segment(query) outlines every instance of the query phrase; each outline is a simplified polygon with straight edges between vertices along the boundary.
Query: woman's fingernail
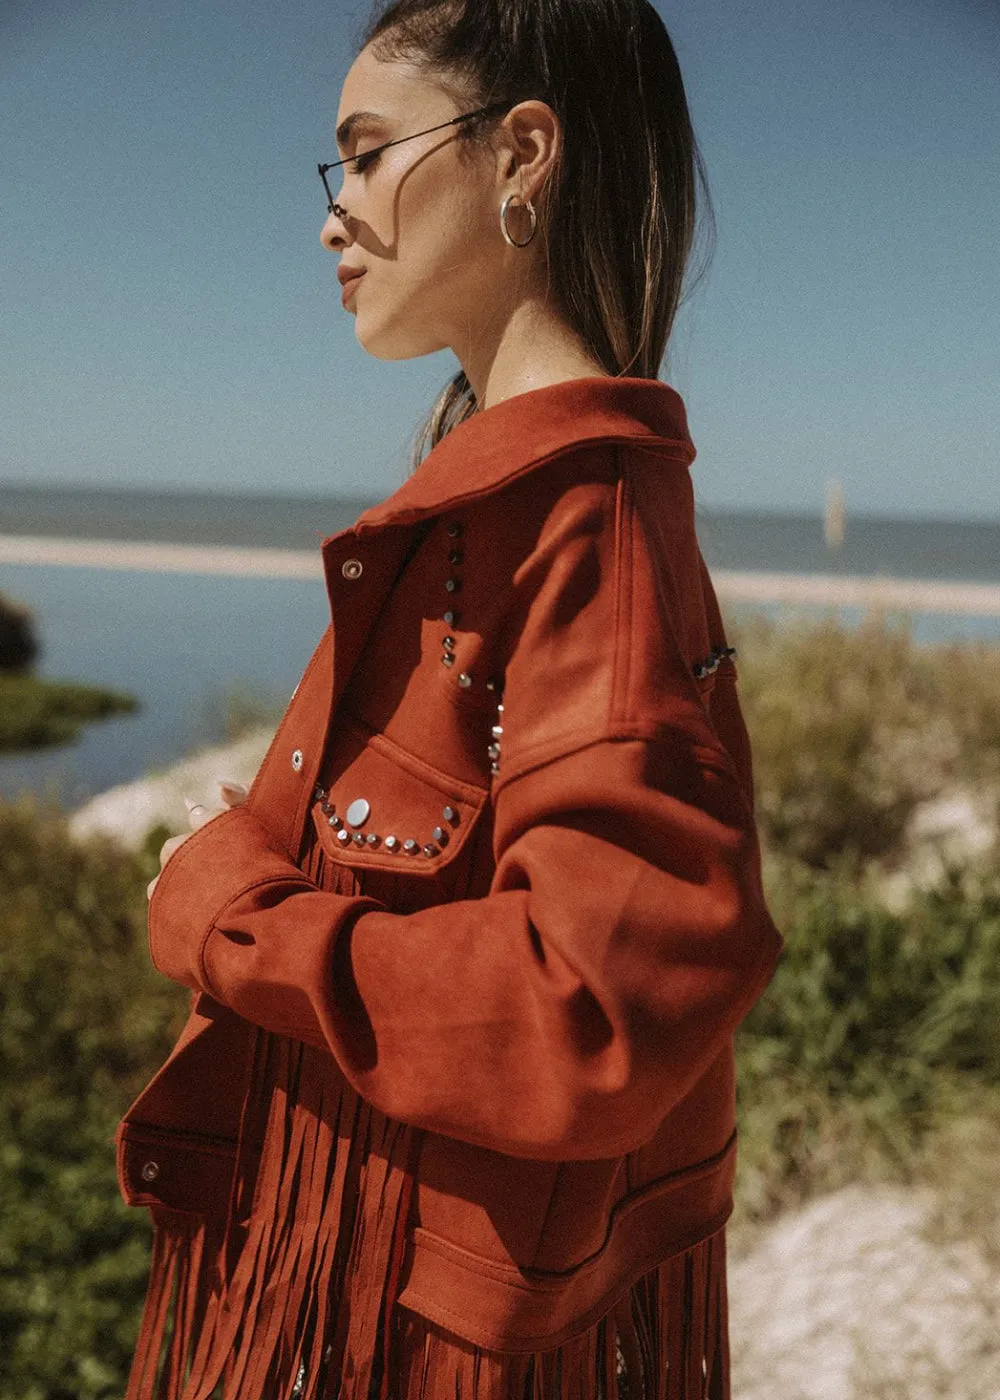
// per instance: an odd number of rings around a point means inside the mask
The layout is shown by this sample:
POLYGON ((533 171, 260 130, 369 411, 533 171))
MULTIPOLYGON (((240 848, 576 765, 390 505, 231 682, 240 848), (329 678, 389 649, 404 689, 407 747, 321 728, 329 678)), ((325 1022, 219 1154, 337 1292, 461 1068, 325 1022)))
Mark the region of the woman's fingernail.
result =
POLYGON ((189 813, 195 808, 200 805, 193 800, 187 797, 184 797, 184 803, 186 808, 189 813))

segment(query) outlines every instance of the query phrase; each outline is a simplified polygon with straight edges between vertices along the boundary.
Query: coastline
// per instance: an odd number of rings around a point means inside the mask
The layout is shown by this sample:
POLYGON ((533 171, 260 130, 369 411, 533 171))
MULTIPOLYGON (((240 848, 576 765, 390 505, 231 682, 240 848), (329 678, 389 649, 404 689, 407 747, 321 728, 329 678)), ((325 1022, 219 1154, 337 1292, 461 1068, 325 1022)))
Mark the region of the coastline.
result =
MULTIPOLYGON (((235 577, 307 580, 323 578, 320 551, 281 548, 68 538, 0 534, 0 564, 87 568, 113 571, 221 575, 235 577)), ((719 598, 734 604, 869 607, 917 612, 1000 618, 1000 582, 920 579, 877 574, 869 575, 723 569, 708 567, 719 598)))

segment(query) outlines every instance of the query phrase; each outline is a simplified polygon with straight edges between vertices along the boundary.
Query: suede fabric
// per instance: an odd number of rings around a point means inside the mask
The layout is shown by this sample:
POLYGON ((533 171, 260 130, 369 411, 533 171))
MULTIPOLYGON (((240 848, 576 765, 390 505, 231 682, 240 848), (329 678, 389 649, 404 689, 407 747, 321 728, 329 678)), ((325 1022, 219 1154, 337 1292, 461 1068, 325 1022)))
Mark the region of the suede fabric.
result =
POLYGON ((767 986, 783 946, 762 894, 750 751, 732 658, 711 661, 727 643, 716 598, 697 543, 690 466, 694 456, 680 397, 661 381, 593 378, 542 388, 501 403, 454 429, 396 491, 322 546, 332 617, 244 806, 218 816, 190 837, 164 867, 149 908, 150 952, 157 969, 193 990, 191 1017, 170 1059, 127 1113, 119 1130, 119 1179, 126 1202, 216 1220, 233 1192, 235 1149, 258 1028, 297 1040, 332 1060, 351 1091, 385 1118, 409 1126, 419 1141, 397 1300, 476 1345, 514 1352, 559 1344, 591 1325, 642 1272, 718 1232, 731 1211, 736 1149, 733 1032, 767 986), (307 836, 343 874, 342 892, 321 887, 302 868, 307 836), (357 841, 345 814, 360 797, 370 804, 357 841))

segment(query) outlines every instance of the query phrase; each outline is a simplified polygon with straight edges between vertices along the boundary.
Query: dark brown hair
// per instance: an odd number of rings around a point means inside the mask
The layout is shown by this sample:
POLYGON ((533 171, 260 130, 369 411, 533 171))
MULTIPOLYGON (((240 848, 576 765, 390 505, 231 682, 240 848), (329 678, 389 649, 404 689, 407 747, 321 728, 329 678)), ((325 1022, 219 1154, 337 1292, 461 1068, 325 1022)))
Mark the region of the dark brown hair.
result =
MULTIPOLYGON (((538 206, 550 287, 562 315, 609 374, 657 379, 677 311, 689 285, 687 276, 703 201, 711 232, 715 232, 703 163, 694 137, 678 60, 663 21, 648 0, 385 0, 377 5, 360 42, 381 61, 406 60, 429 74, 469 108, 536 98, 550 104, 563 126, 562 156, 538 206)), ((476 400, 464 371, 459 371, 439 396, 417 439, 414 465, 452 428, 476 411, 476 400)), ((457 130, 471 146, 487 141, 498 116, 461 124, 457 130)))

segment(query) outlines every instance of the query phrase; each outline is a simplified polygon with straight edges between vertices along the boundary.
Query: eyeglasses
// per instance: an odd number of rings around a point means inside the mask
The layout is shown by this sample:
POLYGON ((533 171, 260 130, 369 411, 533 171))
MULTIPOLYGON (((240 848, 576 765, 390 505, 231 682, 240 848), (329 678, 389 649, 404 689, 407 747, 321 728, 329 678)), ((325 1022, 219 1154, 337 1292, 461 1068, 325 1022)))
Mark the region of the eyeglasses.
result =
POLYGON ((326 177, 328 172, 352 161, 356 164, 354 173, 359 173, 380 153, 387 148, 474 118, 507 110, 510 104, 506 102, 499 102, 461 115, 438 125, 407 137, 384 143, 355 157, 349 157, 333 163, 319 163, 318 169, 328 201, 328 211, 333 212, 335 202, 326 177))

